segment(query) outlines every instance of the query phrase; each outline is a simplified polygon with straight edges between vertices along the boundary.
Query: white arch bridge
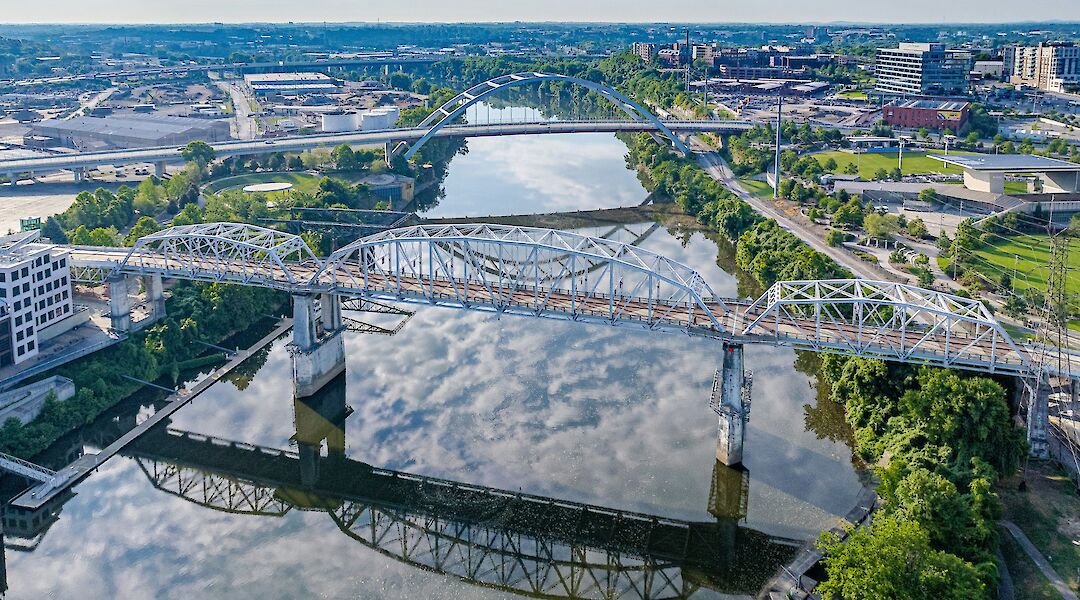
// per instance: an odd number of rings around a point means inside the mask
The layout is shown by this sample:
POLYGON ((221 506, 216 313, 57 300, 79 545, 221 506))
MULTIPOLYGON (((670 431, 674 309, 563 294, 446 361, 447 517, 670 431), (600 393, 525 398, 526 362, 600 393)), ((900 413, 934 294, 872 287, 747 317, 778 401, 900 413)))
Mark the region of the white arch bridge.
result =
POLYGON ((142 238, 131 248, 73 247, 70 256, 75 281, 90 284, 110 282, 115 329, 131 328, 130 307, 124 303, 127 277, 148 277, 148 291, 160 307, 161 278, 217 282, 282 290, 294 295, 294 348, 297 395, 308 396, 344 369, 340 298, 413 303, 708 337, 724 343, 724 367, 717 378, 715 407, 730 430, 732 455, 721 459, 730 464, 741 461, 742 426, 747 410, 743 403, 742 344, 764 343, 817 351, 1025 377, 1032 369, 1032 352, 1015 342, 980 301, 896 283, 862 280, 779 281, 757 300, 720 299, 694 269, 649 251, 615 241, 554 230, 481 224, 417 226, 390 230, 356 240, 327 257, 318 257, 300 236, 246 224, 214 223, 169 228, 142 238))

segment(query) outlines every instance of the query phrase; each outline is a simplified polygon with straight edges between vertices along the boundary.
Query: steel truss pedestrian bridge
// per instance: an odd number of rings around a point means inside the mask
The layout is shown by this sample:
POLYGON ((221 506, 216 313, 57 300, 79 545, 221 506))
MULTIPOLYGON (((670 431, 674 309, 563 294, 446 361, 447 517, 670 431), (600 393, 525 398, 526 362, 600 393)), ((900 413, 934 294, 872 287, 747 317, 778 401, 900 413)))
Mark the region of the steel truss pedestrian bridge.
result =
POLYGON ((216 223, 173 227, 141 238, 130 248, 73 247, 70 254, 75 281, 94 284, 127 276, 149 276, 273 288, 299 296, 315 295, 425 304, 501 314, 539 317, 708 337, 732 344, 767 343, 824 352, 1022 376, 1031 369, 1031 352, 1015 343, 981 302, 902 284, 863 280, 779 281, 755 301, 717 298, 703 278, 689 267, 644 249, 615 241, 554 230, 481 224, 418 226, 390 230, 356 240, 324 258, 317 256, 300 236, 246 224, 216 223))

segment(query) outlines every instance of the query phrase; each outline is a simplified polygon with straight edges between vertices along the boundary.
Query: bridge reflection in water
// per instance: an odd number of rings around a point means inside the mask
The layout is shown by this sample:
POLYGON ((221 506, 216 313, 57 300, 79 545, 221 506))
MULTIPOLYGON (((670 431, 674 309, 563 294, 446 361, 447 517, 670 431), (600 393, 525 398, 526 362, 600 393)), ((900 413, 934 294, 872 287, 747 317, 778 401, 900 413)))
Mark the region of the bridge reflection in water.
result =
MULTIPOLYGON (((540 598, 687 598, 704 589, 728 593, 755 592, 776 569, 794 554, 798 541, 779 538, 745 527, 749 473, 743 469, 715 463, 707 508, 712 520, 694 522, 382 469, 345 456, 345 422, 351 410, 346 403, 345 376, 338 377, 315 396, 294 400, 296 450, 273 449, 160 427, 148 432, 125 449, 155 488, 209 509, 244 515, 281 518, 293 510, 326 512, 340 531, 363 546, 403 563, 488 588, 540 598)), ((7 513, 4 520, 9 536, 38 540, 59 515, 65 497, 35 515, 7 513)))

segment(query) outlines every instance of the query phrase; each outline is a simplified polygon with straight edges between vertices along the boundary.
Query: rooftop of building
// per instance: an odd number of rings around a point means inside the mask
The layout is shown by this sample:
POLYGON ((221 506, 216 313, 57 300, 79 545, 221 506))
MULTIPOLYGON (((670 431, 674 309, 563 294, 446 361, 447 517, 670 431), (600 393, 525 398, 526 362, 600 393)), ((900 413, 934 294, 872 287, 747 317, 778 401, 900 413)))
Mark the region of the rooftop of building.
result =
POLYGON ((104 117, 89 117, 83 116, 65 120, 49 119, 33 124, 34 129, 42 130, 63 131, 70 133, 85 133, 117 135, 126 135, 138 137, 158 136, 185 133, 194 129, 206 129, 214 122, 203 119, 156 114, 137 114, 135 115, 115 115, 104 117))
POLYGON ((999 154, 995 155, 929 155, 927 156, 971 171, 1035 172, 1060 171, 1080 171, 1080 164, 1036 155, 1026 155, 999 154))
POLYGON ((936 110, 943 111, 959 111, 968 107, 969 103, 965 101, 933 100, 924 99, 912 99, 893 102, 887 106, 910 109, 936 110))
POLYGON ((315 72, 292 72, 290 73, 245 74, 244 79, 249 83, 264 83, 268 84, 272 83, 306 81, 311 82, 329 82, 334 80, 326 74, 315 72))
POLYGON ((13 266, 57 248, 51 245, 38 242, 40 231, 34 231, 21 233, 4 236, 0 236, 0 268, 13 266))

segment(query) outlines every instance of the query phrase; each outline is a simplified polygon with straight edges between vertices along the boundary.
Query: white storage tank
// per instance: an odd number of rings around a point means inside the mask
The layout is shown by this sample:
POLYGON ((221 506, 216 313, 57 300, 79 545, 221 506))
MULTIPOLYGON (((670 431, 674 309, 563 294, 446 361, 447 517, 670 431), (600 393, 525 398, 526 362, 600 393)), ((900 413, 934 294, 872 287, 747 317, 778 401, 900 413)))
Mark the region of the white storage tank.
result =
POLYGON ((359 115, 343 111, 326 112, 322 116, 322 131, 326 133, 338 133, 358 130, 359 115))
POLYGON ((366 131, 392 129, 396 127, 396 124, 400 116, 400 111, 398 107, 393 106, 391 107, 379 107, 362 113, 362 130, 366 131))

